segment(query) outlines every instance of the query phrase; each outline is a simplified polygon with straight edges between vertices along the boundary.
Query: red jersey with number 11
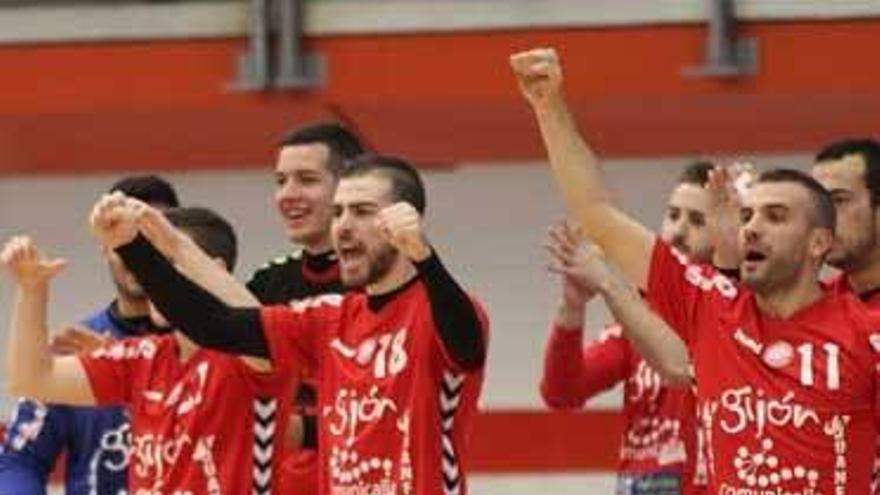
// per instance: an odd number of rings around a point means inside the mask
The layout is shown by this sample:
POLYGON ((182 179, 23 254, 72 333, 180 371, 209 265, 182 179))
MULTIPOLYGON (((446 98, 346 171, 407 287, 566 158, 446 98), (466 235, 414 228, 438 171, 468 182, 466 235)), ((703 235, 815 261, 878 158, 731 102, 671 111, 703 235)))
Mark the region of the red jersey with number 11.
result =
POLYGON ((758 309, 752 292, 706 267, 692 265, 662 242, 656 242, 651 263, 648 295, 655 307, 688 344, 695 369, 700 427, 708 446, 710 493, 746 495, 833 495, 869 493, 876 429, 874 420, 877 392, 877 349, 880 345, 880 327, 855 296, 828 291, 823 297, 784 320, 763 315, 758 309))

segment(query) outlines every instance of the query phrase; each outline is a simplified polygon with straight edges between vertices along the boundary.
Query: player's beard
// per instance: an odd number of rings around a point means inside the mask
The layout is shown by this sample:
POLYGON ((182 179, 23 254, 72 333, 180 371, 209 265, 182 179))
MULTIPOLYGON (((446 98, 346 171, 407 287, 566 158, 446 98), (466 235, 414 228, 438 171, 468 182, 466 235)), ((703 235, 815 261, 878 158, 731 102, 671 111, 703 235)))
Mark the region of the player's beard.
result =
POLYGON ((371 256, 369 269, 367 273, 367 278, 364 285, 369 285, 374 284, 380 280, 388 274, 401 252, 386 244, 377 249, 375 254, 371 256))
POLYGON ((747 272, 741 272, 742 282, 760 296, 768 297, 776 293, 788 290, 798 282, 799 273, 802 265, 806 260, 793 253, 789 256, 772 258, 764 261, 764 265, 757 275, 753 276, 747 272))
POLYGON ((875 256, 872 256, 874 250, 880 249, 877 245, 876 224, 876 220, 872 214, 871 220, 856 231, 864 233, 856 239, 852 246, 849 246, 846 251, 838 255, 832 250, 826 260, 828 264, 845 272, 849 273, 858 270, 871 262, 875 256))

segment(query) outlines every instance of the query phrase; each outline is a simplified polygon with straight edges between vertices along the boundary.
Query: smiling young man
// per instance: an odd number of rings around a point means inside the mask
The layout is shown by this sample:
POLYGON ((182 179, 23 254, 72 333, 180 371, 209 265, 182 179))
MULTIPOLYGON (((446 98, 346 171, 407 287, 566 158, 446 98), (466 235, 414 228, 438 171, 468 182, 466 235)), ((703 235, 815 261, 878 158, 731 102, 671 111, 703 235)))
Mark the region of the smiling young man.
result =
MULTIPOLYGON (((248 289, 263 305, 287 304, 324 294, 340 294, 345 290, 340 277, 338 260, 332 248, 330 229, 333 213, 333 197, 340 174, 347 162, 362 154, 364 150, 359 140, 350 130, 335 122, 320 122, 306 125, 289 133, 280 141, 274 170, 275 180, 274 203, 288 238, 301 248, 292 253, 272 260, 254 272, 247 284, 248 289)), ((302 495, 314 493, 317 480, 317 432, 316 419, 317 386, 313 370, 304 369, 294 398, 296 419, 301 426, 301 448, 289 452, 278 481, 280 492, 292 492, 302 495)))
POLYGON ((320 296, 288 306, 239 309, 228 307, 206 291, 178 274, 143 237, 116 248, 163 314, 201 346, 270 359, 275 363, 299 363, 319 370, 319 489, 321 494, 354 493, 410 493, 415 494, 466 493, 468 437, 482 383, 487 344, 487 325, 484 313, 448 273, 424 236, 421 219, 425 208, 425 190, 418 172, 402 159, 380 156, 364 156, 353 161, 342 173, 334 199, 333 246, 339 256, 342 279, 346 286, 363 289, 342 295, 320 296))

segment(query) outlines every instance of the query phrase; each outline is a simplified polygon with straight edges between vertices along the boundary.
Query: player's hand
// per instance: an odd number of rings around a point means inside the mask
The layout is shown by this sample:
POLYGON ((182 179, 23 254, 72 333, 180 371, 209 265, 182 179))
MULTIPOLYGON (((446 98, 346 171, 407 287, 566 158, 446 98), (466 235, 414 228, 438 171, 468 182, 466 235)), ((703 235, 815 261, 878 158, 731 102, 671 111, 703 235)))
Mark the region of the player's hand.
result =
POLYGON ((103 195, 93 207, 90 217, 90 223, 91 231, 100 242, 109 249, 113 249, 131 242, 136 236, 138 232, 137 222, 138 212, 136 204, 131 202, 125 195, 118 191, 103 195))
POLYGON ((12 276, 19 285, 25 287, 33 287, 44 286, 66 266, 66 261, 60 258, 46 258, 38 250, 31 238, 24 236, 15 236, 7 242, 0 254, 0 261, 10 272, 12 276))
MULTIPOLYGON (((587 302, 596 294, 586 286, 581 283, 576 278, 566 275, 562 275, 562 287, 563 305, 568 308, 573 309, 582 309, 587 302)), ((554 237, 563 237, 578 243, 584 241, 584 236, 580 228, 570 221, 563 220, 551 227, 550 242, 552 243, 554 237)))
POLYGON ((514 54, 510 58, 510 65, 517 79, 521 92, 532 106, 538 107, 546 104, 560 97, 562 81, 562 71, 558 56, 555 50, 551 48, 540 48, 514 54))
POLYGON ((552 272, 565 276, 582 289, 591 293, 599 292, 613 277, 611 269, 605 259, 603 251, 597 246, 583 237, 578 238, 571 229, 560 228, 558 226, 550 229, 550 238, 546 247, 552 258, 548 268, 552 272))
POLYGON ((421 261, 429 257, 431 253, 431 249, 424 236, 423 230, 422 217, 412 205, 406 202, 398 202, 379 211, 377 219, 377 226, 384 239, 413 261, 421 261))
POLYGON ((65 328, 50 339, 50 347, 53 352, 60 355, 83 354, 88 354, 112 341, 109 337, 99 334, 92 330, 76 325, 72 325, 65 328))
POLYGON ((132 198, 130 203, 135 205, 138 212, 137 225, 139 230, 154 246, 159 251, 169 259, 174 260, 179 250, 179 247, 186 238, 184 234, 172 224, 162 212, 158 209, 140 201, 132 198))
POLYGON ((711 230, 712 239, 715 250, 713 261, 714 266, 726 268, 736 268, 739 264, 739 255, 737 241, 740 223, 740 211, 744 195, 752 185, 756 177, 755 168, 751 163, 743 162, 737 162, 730 165, 717 165, 710 171, 706 187, 710 195, 710 220, 708 224, 711 230))

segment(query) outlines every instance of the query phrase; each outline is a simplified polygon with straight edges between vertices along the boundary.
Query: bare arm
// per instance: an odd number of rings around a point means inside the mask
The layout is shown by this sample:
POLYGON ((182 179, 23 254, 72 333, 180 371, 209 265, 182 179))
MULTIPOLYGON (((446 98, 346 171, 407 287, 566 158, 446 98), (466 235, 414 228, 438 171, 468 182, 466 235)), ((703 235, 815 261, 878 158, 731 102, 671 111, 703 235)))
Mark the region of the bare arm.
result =
POLYGON ((583 242, 564 229, 553 229, 551 233, 551 242, 548 247, 555 260, 551 270, 577 280, 585 286, 600 293, 617 321, 622 326, 624 334, 633 344, 648 364, 672 385, 686 386, 692 384, 690 358, 685 343, 672 328, 648 306, 634 287, 620 276, 606 261, 600 249, 594 245, 583 242))
POLYGON ((610 276, 600 287, 600 293, 614 316, 621 324, 624 335, 628 338, 650 366, 655 370, 669 383, 676 386, 689 386, 693 383, 689 354, 685 343, 666 323, 660 316, 654 313, 633 287, 611 270, 610 276))
POLYGON ((554 50, 538 49, 511 56, 511 65, 518 79, 521 90, 533 108, 556 180, 567 206, 588 237, 609 253, 609 258, 617 265, 623 267, 628 277, 641 287, 646 286, 650 255, 654 240, 654 234, 614 205, 611 201, 597 158, 580 135, 562 94, 562 73, 554 50))
POLYGON ((17 237, 8 242, 2 254, 2 261, 10 270, 18 285, 11 318, 11 333, 7 348, 7 386, 9 395, 22 396, 41 401, 73 405, 95 405, 95 399, 85 372, 77 357, 71 356, 56 357, 51 354, 48 338, 46 319, 50 280, 64 267, 63 260, 47 260, 41 257, 29 238, 17 237))

